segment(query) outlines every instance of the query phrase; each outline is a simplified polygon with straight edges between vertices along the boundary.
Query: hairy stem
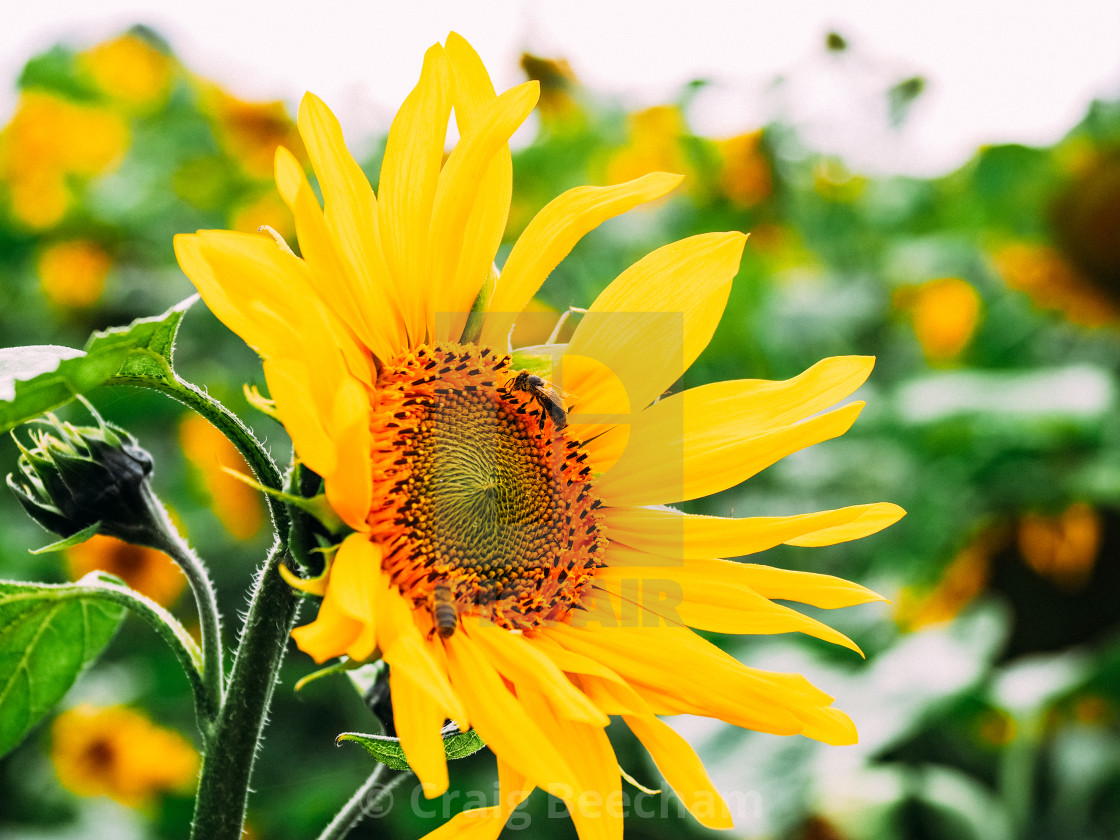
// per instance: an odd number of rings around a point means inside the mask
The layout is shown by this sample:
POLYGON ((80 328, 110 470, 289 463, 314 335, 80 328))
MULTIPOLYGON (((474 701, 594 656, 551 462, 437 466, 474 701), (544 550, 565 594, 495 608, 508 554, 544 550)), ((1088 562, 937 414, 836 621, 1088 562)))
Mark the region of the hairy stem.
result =
POLYGON ((94 586, 79 586, 69 588, 63 597, 72 598, 84 598, 93 597, 107 600, 124 607, 147 623, 167 642, 191 684, 200 729, 215 716, 220 705, 219 698, 210 692, 203 676, 202 656, 194 641, 178 621, 162 606, 128 587, 106 582, 101 582, 94 586))
POLYGON ((382 816, 388 809, 383 800, 398 783, 408 776, 408 772, 390 770, 387 766, 379 764, 320 834, 316 840, 343 840, 366 816, 382 816))
POLYGON ((241 837, 251 777, 288 636, 296 618, 298 599, 276 569, 287 553, 278 542, 255 580, 249 609, 230 676, 224 704, 217 719, 204 756, 191 833, 192 840, 237 840, 241 837))
POLYGON ((202 677, 208 696, 213 698, 213 706, 208 715, 199 719, 199 726, 206 744, 213 734, 214 718, 224 702, 224 671, 221 620, 216 593, 205 565, 181 535, 160 503, 153 496, 149 500, 150 514, 160 526, 156 531, 160 539, 152 546, 164 552, 174 560, 187 577, 197 607, 202 644, 202 677))
MULTIPOLYGON (((108 381, 109 385, 129 385, 156 390, 189 407, 208 420, 234 444, 245 459, 257 480, 265 486, 279 490, 283 485, 283 478, 279 468, 270 455, 240 418, 220 402, 201 389, 181 378, 168 367, 166 379, 119 376, 108 381)), ((286 536, 289 526, 289 514, 283 502, 266 495, 266 499, 275 531, 278 535, 286 536)))

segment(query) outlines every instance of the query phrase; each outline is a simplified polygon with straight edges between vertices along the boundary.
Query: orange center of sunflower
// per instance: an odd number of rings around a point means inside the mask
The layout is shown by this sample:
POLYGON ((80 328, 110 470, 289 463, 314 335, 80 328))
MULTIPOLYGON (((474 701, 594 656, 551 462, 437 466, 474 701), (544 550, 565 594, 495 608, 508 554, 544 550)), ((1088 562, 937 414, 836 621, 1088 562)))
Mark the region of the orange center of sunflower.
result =
POLYGON ((581 441, 571 437, 560 406, 540 388, 525 389, 510 366, 511 358, 474 346, 442 345, 412 350, 382 367, 373 419, 374 506, 367 521, 384 552, 383 567, 397 588, 432 620, 432 631, 449 637, 463 616, 481 617, 503 627, 530 631, 544 623, 563 620, 577 603, 600 560, 605 543, 591 473, 581 441))

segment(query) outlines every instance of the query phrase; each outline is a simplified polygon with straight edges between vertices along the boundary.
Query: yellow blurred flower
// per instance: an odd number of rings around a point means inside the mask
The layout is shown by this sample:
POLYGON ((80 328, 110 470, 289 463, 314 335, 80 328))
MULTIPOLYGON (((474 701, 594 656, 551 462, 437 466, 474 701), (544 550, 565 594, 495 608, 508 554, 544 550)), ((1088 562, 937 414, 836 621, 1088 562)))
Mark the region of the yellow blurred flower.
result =
POLYGON ((575 128, 583 123, 584 111, 580 106, 575 95, 580 86, 579 81, 568 62, 563 59, 548 59, 526 52, 521 55, 520 64, 528 79, 538 81, 540 85, 540 98, 538 104, 538 112, 543 124, 554 129, 575 128))
POLYGON ((1064 256, 1091 285, 1115 305, 1120 303, 1120 147, 1112 146, 1083 153, 1070 180, 1054 199, 1050 208, 1049 217, 1055 243, 1064 256))
POLYGON ((239 163, 250 176, 262 179, 271 177, 277 147, 282 146, 294 153, 299 161, 306 165, 307 158, 301 139, 285 103, 281 101, 248 101, 237 98, 215 83, 202 81, 200 88, 203 109, 210 115, 219 142, 225 152, 239 163))
POLYGON ((108 254, 97 243, 83 240, 73 240, 53 244, 40 253, 37 263, 40 287, 48 300, 55 305, 70 308, 81 308, 91 306, 101 297, 112 261, 108 254))
POLYGON ((665 105, 652 107, 628 115, 628 142, 613 154, 607 164, 607 181, 613 184, 635 179, 652 171, 662 171, 680 174, 686 172, 687 166, 680 144, 687 131, 685 120, 679 108, 665 105))
POLYGON ((248 539, 258 532, 263 522, 263 509, 258 491, 224 471, 223 466, 247 473, 248 468, 243 458, 234 445, 219 431, 200 415, 188 414, 180 424, 180 441, 185 455, 192 463, 211 498, 211 508, 228 532, 237 539, 248 539))
POLYGON ((187 581, 180 569, 167 555, 155 549, 131 544, 109 536, 96 535, 88 540, 66 550, 65 554, 69 575, 72 580, 77 580, 92 571, 100 570, 119 577, 132 588, 162 605, 170 606, 182 592, 187 581))
POLYGON ((1013 243, 998 250, 992 257, 998 273, 1009 287, 1025 293, 1038 308, 1060 310, 1070 322, 1081 326, 1096 327, 1120 321, 1120 306, 1096 288, 1055 249, 1044 245, 1025 243, 1013 243))
POLYGON ((717 148, 721 157, 720 185, 724 194, 734 203, 744 208, 753 207, 768 197, 773 189, 770 166, 763 152, 761 144, 763 134, 760 130, 739 135, 717 142, 717 148))
POLYGON ((1099 694, 1093 693, 1077 697, 1072 710, 1074 719, 1082 724, 1100 726, 1111 726, 1117 721, 1117 710, 1115 702, 1099 694))
POLYGON ((53 724, 51 757, 58 777, 63 786, 79 796, 107 796, 129 807, 143 807, 151 804, 157 794, 176 791, 189 792, 198 772, 199 756, 194 747, 179 733, 156 725, 142 713, 123 707, 98 707, 83 705, 61 713, 53 724))
POLYGON ((1014 741, 1019 733, 1019 725, 1015 718, 1005 710, 999 709, 991 709, 982 715, 978 723, 977 734, 980 740, 988 744, 999 747, 1004 746, 1014 741))
POLYGON ((170 89, 174 64, 172 57, 141 37, 128 33, 101 43, 82 53, 78 57, 79 63, 103 92, 133 107, 157 106, 165 100, 170 89))
POLYGON ((1083 588, 1092 575, 1102 538, 1102 523, 1099 515, 1090 505, 1075 502, 1055 517, 1034 513, 1024 515, 1020 521, 1018 531, 1019 549, 1026 564, 1039 575, 1048 579, 1061 589, 1075 591, 1083 588))
POLYGON ((927 360, 933 363, 946 362, 956 358, 969 344, 982 317, 981 299, 974 287, 965 280, 955 277, 946 277, 929 281, 916 288, 905 290, 897 296, 896 303, 911 314, 914 332, 927 360))
POLYGON ((22 94, 14 116, 0 136, 0 177, 9 185, 11 214, 23 224, 35 228, 47 228, 59 222, 68 208, 71 197, 67 181, 69 176, 87 178, 109 171, 123 158, 129 143, 129 128, 120 116, 104 108, 75 104, 43 92, 31 91, 22 94))
POLYGON ((957 554, 944 571, 941 579, 931 591, 923 593, 913 589, 904 589, 896 600, 895 619, 897 624, 905 630, 913 631, 951 621, 986 588, 991 576, 992 557, 1007 544, 1007 533, 1004 527, 994 527, 985 530, 957 554))
POLYGON ((844 203, 855 201, 864 194, 867 184, 867 178, 851 172, 843 162, 837 158, 825 157, 816 162, 813 171, 813 186, 818 195, 830 201, 844 203))

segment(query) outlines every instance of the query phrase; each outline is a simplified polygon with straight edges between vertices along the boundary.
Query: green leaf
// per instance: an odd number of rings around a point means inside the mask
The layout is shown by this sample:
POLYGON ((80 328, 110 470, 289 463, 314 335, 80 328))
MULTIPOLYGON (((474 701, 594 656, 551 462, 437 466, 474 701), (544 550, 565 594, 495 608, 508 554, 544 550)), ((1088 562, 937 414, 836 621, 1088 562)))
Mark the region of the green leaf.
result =
MULTIPOLYGON (((400 746, 399 739, 387 736, 349 732, 337 735, 336 746, 345 741, 356 742, 378 761, 395 770, 407 771, 411 769, 400 746)), ((464 758, 483 748, 485 744, 473 729, 459 733, 457 729, 444 736, 445 753, 448 760, 464 758)))
POLYGON ((180 302, 159 316, 138 319, 125 327, 111 328, 103 332, 95 332, 86 344, 85 351, 87 355, 123 351, 122 362, 112 378, 118 380, 141 379, 155 379, 170 382, 175 378, 171 367, 174 340, 181 321, 186 312, 199 298, 197 294, 180 302))
POLYGON ((37 549, 29 549, 29 553, 36 555, 40 554, 60 551, 87 541, 97 533, 102 524, 99 520, 69 536, 37 549))
POLYGON ((104 583, 120 583, 111 576, 95 571, 75 584, 54 585, 0 581, 0 757, 10 751, 28 732, 67 692, 81 672, 95 660, 114 635, 125 613, 124 607, 91 594, 90 589, 104 583))
POLYGON ((177 329, 185 312, 197 299, 197 294, 179 303, 160 316, 138 319, 128 326, 94 333, 83 351, 54 345, 31 346, 0 349, 0 433, 57 408, 112 379, 123 384, 144 384, 153 380, 170 383, 174 378, 171 367, 171 351, 177 329))

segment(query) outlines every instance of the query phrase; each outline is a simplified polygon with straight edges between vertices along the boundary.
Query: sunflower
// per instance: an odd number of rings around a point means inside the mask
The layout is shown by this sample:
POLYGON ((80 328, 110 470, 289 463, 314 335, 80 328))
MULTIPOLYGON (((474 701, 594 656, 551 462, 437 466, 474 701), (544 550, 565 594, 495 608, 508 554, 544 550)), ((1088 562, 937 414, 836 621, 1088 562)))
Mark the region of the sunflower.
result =
POLYGON ((197 776, 200 755, 180 733, 157 725, 140 711, 121 706, 99 708, 86 704, 62 712, 55 720, 52 729, 51 755, 59 780, 65 788, 81 796, 107 796, 129 807, 144 808, 151 804, 159 793, 189 791, 197 776))
POLYGON ((447 718, 475 729, 496 754, 502 792, 498 805, 462 812, 434 835, 496 836, 511 811, 536 787, 566 801, 581 837, 621 837, 621 809, 621 773, 606 733, 610 715, 620 715, 646 747, 669 784, 704 825, 729 828, 731 817, 691 747, 657 715, 697 713, 762 731, 848 745, 857 739, 853 723, 802 676, 749 669, 689 628, 725 633, 805 632, 855 649, 845 636, 771 598, 830 608, 879 600, 873 592, 837 578, 724 560, 780 544, 827 545, 874 533, 902 515, 894 504, 873 504, 795 516, 734 519, 689 515, 665 506, 730 488, 791 452, 844 433, 862 404, 825 411, 860 387, 873 363, 865 357, 829 358, 789 381, 732 380, 663 396, 704 349, 721 317, 746 237, 736 232, 698 235, 661 248, 621 273, 587 310, 568 343, 509 351, 506 342, 518 314, 581 236, 606 219, 668 193, 680 177, 656 172, 616 186, 573 188, 544 207, 513 246, 500 273, 492 265, 505 226, 511 192, 509 138, 530 112, 539 94, 535 81, 496 95, 480 57, 455 33, 426 53, 420 79, 391 124, 376 196, 344 144, 338 122, 324 104, 309 93, 297 120, 325 202, 321 208, 300 164, 282 147, 276 155, 276 182, 296 221, 301 257, 269 237, 211 230, 176 238, 178 260, 216 315, 260 353, 272 398, 302 463, 323 477, 327 499, 350 528, 321 577, 291 583, 322 598, 316 620, 292 632, 299 647, 319 662, 340 656, 388 663, 396 734, 428 797, 444 793, 449 780, 440 729, 447 718), (445 133, 452 110, 461 139, 444 160, 445 133))

